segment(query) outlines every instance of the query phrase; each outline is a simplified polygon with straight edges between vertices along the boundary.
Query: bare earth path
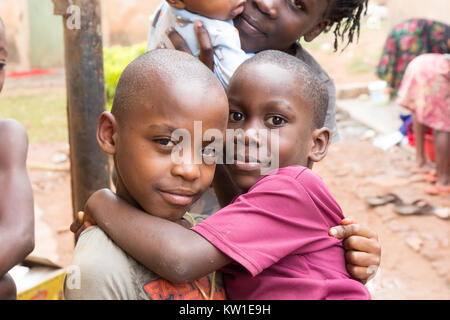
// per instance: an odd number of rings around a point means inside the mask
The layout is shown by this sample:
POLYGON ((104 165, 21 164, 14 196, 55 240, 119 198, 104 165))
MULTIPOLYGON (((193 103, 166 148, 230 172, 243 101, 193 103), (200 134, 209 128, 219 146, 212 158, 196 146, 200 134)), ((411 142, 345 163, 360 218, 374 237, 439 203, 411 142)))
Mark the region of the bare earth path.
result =
POLYGON ((374 299, 450 299, 450 293, 450 227, 450 220, 445 221, 433 216, 398 216, 393 210, 393 204, 370 210, 365 203, 363 197, 395 192, 404 200, 410 202, 420 198, 434 205, 450 206, 450 197, 430 197, 423 194, 425 183, 416 181, 418 177, 412 176, 408 171, 410 160, 405 150, 400 150, 396 153, 387 153, 376 149, 367 141, 339 142, 331 148, 330 153, 324 162, 316 166, 315 171, 320 174, 343 209, 345 215, 353 217, 377 231, 382 247, 382 260, 381 267, 376 277, 369 286, 374 299))

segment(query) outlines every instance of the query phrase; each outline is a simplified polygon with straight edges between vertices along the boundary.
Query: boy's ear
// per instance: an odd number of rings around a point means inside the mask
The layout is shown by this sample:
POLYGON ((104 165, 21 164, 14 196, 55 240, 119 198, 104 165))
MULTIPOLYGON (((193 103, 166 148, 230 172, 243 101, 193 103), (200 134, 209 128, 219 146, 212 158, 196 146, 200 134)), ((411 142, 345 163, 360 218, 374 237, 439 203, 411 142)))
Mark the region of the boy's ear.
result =
POLYGON ((108 154, 113 155, 115 154, 116 148, 117 131, 118 127, 117 122, 113 114, 105 111, 101 115, 98 121, 97 130, 97 140, 98 144, 103 151, 108 154))
POLYGON ((325 19, 319 23, 310 31, 306 34, 304 36, 304 40, 308 42, 310 42, 313 40, 322 33, 329 24, 331 20, 325 19))
POLYGON ((183 0, 166 0, 170 6, 181 10, 181 9, 185 9, 186 7, 186 6, 183 0))
POLYGON ((325 127, 316 130, 312 134, 312 144, 310 152, 308 156, 308 159, 313 162, 318 162, 322 160, 326 155, 328 151, 328 147, 330 142, 331 133, 329 129, 325 127))

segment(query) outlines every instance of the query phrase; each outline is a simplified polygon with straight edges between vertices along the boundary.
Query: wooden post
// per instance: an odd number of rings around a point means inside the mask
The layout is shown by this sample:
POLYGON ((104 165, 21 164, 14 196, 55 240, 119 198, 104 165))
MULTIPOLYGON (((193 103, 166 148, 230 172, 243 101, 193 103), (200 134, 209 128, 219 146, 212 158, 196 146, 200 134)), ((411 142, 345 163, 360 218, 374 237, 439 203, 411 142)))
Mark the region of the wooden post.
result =
POLYGON ((70 152, 73 214, 75 219, 77 212, 84 209, 85 202, 92 193, 101 188, 109 187, 110 175, 108 156, 98 147, 96 137, 97 121, 100 115, 105 109, 106 103, 103 66, 103 53, 101 23, 101 9, 99 0, 53 0, 56 15, 62 15, 63 19, 65 50, 65 64, 67 95, 67 106, 70 152))

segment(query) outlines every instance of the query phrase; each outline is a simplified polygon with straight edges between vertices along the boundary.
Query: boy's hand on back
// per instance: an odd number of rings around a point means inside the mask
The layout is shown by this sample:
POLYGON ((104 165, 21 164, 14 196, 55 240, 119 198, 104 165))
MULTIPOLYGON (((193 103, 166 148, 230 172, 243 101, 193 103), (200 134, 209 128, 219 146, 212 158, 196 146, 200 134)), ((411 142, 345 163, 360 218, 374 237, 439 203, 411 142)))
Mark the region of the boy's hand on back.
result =
POLYGON ((75 235, 75 240, 78 241, 78 239, 82 232, 86 229, 91 226, 96 225, 96 223, 93 218, 89 216, 89 215, 82 211, 81 211, 77 213, 77 217, 75 221, 71 224, 70 229, 75 235))
MULTIPOLYGON (((213 56, 214 52, 211 40, 208 32, 201 22, 198 21, 194 23, 194 27, 197 37, 199 44, 200 51, 199 60, 205 64, 208 68, 214 71, 214 61, 213 56)), ((175 48, 177 50, 192 54, 192 53, 184 39, 180 35, 174 28, 170 28, 167 32, 167 35, 171 41, 175 48)))
POLYGON ((75 235, 76 242, 77 241, 82 232, 89 227, 97 224, 97 223, 94 217, 95 213, 99 213, 104 207, 107 202, 111 199, 115 199, 116 197, 114 193, 109 189, 105 188, 97 191, 92 194, 86 202, 84 210, 77 213, 77 219, 71 224, 70 229, 75 235))
POLYGON ((374 276, 380 264, 381 258, 381 247, 376 233, 368 227, 357 224, 356 221, 351 218, 346 218, 341 221, 341 225, 331 228, 329 234, 334 237, 340 239, 344 239, 343 244, 344 245, 347 270, 353 278, 365 283, 374 276))

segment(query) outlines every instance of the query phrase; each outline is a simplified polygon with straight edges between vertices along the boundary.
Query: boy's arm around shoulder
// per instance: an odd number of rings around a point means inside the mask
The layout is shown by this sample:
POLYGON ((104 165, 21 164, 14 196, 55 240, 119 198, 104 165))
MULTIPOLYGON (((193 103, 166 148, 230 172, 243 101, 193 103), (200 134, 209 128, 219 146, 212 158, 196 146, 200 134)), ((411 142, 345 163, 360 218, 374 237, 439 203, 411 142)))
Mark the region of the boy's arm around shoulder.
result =
POLYGON ((130 205, 118 197, 110 189, 102 189, 93 194, 86 203, 85 212, 93 218, 101 229, 109 235, 117 245, 146 267, 169 281, 176 283, 190 282, 217 270, 232 261, 205 239, 195 232, 185 228, 180 224, 151 215, 130 205))
POLYGON ((0 197, 0 277, 15 265, 21 262, 34 248, 34 210, 32 190, 26 167, 26 162, 28 147, 28 140, 26 132, 24 128, 14 120, 0 120, 0 184, 1 188, 0 197))

